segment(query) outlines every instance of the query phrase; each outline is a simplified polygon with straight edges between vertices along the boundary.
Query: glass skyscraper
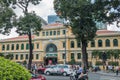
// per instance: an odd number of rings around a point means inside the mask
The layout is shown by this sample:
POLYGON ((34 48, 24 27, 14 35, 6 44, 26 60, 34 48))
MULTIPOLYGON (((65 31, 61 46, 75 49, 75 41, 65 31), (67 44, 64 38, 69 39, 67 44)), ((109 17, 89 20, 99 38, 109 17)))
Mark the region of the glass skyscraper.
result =
POLYGON ((51 23, 59 22, 63 23, 63 19, 60 18, 56 15, 49 15, 48 18, 48 24, 53 24, 51 23))

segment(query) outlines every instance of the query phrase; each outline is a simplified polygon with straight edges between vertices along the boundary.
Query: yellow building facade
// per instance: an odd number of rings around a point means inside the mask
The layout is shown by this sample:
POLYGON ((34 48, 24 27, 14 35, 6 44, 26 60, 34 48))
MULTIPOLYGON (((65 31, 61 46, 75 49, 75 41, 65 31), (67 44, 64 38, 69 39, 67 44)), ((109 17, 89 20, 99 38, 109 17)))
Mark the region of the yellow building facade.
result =
MULTIPOLYGON (((63 24, 59 23, 54 23, 52 24, 46 25, 41 28, 43 28, 42 32, 41 30, 38 36, 34 35, 32 36, 33 50, 33 62, 37 62, 47 64, 51 61, 51 62, 55 64, 56 63, 64 63, 65 61, 65 53, 66 55, 66 62, 70 62, 73 57, 77 63, 80 63, 82 59, 81 53, 81 43, 76 40, 74 35, 72 32, 71 28, 69 27, 66 28, 63 24)), ((95 59, 92 59, 92 51, 95 50, 105 51, 108 50, 116 50, 120 49, 120 33, 116 31, 100 30, 98 30, 96 34, 97 34, 93 41, 89 41, 87 46, 88 60, 90 63, 91 61, 93 65, 95 63, 95 59)), ((28 36, 26 35, 22 35, 24 36, 20 36, 12 38, 4 39, 0 40, 0 53, 8 54, 10 53, 14 55, 13 61, 18 62, 23 62, 24 60, 28 61, 29 55, 29 45, 28 36)))

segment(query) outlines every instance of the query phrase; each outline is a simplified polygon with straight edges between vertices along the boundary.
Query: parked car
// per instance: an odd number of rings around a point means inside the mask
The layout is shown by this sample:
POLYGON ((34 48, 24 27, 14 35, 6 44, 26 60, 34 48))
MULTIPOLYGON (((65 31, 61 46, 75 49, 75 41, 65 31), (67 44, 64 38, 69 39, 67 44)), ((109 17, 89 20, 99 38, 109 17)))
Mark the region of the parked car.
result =
POLYGON ((41 67, 37 69, 38 73, 40 74, 44 74, 44 71, 51 66, 44 66, 46 67, 41 67))
POLYGON ((31 74, 32 78, 29 80, 46 80, 46 78, 45 77, 41 75, 31 74))
POLYGON ((46 75, 55 74, 66 76, 71 74, 72 72, 73 74, 73 71, 70 66, 71 65, 54 65, 56 66, 51 66, 51 67, 46 69, 44 73, 45 73, 46 75))

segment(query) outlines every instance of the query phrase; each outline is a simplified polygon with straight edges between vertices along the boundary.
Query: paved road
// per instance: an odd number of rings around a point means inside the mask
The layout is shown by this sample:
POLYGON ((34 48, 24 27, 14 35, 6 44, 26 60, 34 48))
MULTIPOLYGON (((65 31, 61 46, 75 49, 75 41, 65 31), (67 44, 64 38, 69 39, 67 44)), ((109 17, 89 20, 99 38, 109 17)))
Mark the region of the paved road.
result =
MULTIPOLYGON (((120 80, 120 76, 115 76, 115 73, 113 76, 109 75, 102 74, 90 72, 88 75, 89 76, 89 80, 120 80)), ((45 76, 47 80, 70 80, 69 76, 59 76, 53 75, 49 76, 43 75, 45 76)))
POLYGON ((47 80, 70 80, 69 77, 70 76, 52 76, 54 75, 50 76, 47 76, 43 75, 45 76, 47 80))
POLYGON ((110 75, 112 74, 109 75, 109 73, 103 73, 105 74, 101 73, 89 73, 89 80, 120 80, 120 76, 116 76, 115 74, 110 75))

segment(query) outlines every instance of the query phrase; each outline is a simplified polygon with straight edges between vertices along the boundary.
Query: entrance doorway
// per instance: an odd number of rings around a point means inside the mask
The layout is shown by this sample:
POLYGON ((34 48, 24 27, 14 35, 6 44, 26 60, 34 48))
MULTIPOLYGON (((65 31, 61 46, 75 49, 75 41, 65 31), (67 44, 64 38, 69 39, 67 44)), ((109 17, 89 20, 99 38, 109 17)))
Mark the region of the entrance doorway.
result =
POLYGON ((48 57, 44 59, 45 66, 46 65, 53 64, 53 65, 57 64, 57 57, 48 57))

